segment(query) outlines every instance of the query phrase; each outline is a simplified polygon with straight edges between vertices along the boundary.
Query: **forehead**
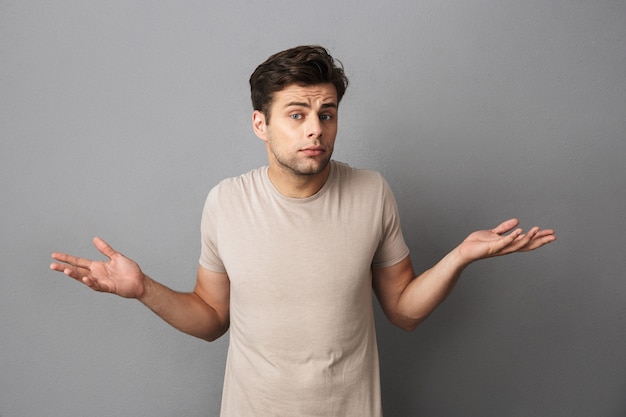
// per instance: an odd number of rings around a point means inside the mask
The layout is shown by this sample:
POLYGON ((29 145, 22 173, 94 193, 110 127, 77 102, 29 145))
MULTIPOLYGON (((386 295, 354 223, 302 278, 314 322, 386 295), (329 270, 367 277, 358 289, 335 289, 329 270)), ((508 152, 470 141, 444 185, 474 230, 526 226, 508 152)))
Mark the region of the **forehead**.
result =
POLYGON ((274 104, 281 105, 287 105, 290 103, 305 103, 309 104, 320 103, 329 103, 331 102, 337 104, 337 94, 335 86, 331 83, 326 84, 304 85, 292 84, 275 93, 273 99, 274 104))

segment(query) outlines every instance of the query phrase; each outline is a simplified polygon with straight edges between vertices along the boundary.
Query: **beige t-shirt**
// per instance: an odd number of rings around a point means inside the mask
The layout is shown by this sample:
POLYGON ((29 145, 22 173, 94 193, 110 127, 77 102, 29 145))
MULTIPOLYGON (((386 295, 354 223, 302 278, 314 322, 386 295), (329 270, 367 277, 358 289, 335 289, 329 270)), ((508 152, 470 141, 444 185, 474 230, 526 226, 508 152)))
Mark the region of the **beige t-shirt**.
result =
POLYGON ((230 339, 222 402, 222 417, 306 417, 310 416, 381 417, 378 356, 373 319, 371 266, 390 266, 404 259, 409 253, 401 232, 395 200, 385 180, 376 172, 351 168, 345 164, 333 161, 328 181, 317 194, 305 199, 288 198, 279 193, 269 179, 266 166, 237 177, 224 180, 209 193, 202 217, 202 249, 200 264, 209 270, 228 273, 230 281, 230 339))

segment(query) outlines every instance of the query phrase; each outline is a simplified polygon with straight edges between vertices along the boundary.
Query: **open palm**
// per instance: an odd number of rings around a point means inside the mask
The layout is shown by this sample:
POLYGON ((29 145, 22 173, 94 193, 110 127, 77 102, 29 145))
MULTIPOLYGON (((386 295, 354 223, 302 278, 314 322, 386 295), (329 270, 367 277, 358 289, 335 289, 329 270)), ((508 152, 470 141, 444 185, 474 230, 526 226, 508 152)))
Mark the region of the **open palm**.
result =
POLYGON ((96 291, 113 293, 126 298, 138 298, 143 294, 145 277, 138 264, 115 250, 100 238, 94 238, 94 246, 110 260, 106 261, 96 261, 56 252, 52 254, 52 258, 58 261, 51 264, 50 269, 62 272, 74 279, 81 282, 96 291))
POLYGON ((508 253, 531 251, 555 240, 554 230, 548 229, 541 229, 538 227, 534 227, 524 234, 521 228, 514 229, 519 225, 518 219, 511 219, 502 223, 495 228, 490 230, 483 230, 474 232, 467 237, 462 243, 459 248, 461 254, 469 263, 479 259, 510 254, 508 253))

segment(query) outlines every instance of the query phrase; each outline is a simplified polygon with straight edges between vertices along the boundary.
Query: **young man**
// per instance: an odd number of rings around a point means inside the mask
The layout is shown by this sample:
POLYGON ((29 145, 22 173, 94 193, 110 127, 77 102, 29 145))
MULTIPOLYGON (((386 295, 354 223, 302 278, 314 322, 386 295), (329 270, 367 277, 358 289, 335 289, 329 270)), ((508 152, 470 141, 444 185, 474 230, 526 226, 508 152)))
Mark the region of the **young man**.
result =
POLYGON ((230 341, 222 404, 222 416, 337 416, 372 417, 381 415, 378 360, 371 296, 372 286, 387 317, 393 324, 411 331, 450 293, 464 268, 478 259, 536 249, 556 239, 552 230, 531 229, 524 234, 513 218, 491 230, 474 232, 433 267, 416 278, 400 226, 395 200, 385 180, 376 172, 355 169, 331 159, 337 130, 338 108, 348 83, 343 70, 322 47, 302 46, 275 54, 257 68, 250 78, 253 106, 252 126, 256 135, 265 142, 269 165, 221 182, 209 193, 201 221, 202 247, 195 290, 190 293, 175 292, 146 276, 136 264, 96 237, 93 244, 110 260, 101 262, 54 252, 52 267, 96 290, 138 299, 175 328, 210 341, 222 336, 230 327, 230 341))

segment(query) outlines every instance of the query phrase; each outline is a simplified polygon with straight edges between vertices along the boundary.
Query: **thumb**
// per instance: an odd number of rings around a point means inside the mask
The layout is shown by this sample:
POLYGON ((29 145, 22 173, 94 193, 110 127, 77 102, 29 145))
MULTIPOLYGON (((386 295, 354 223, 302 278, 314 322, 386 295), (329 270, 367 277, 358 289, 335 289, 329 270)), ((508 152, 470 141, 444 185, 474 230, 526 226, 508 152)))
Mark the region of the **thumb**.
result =
POLYGON ((93 242, 94 246, 104 255, 110 259, 111 258, 117 253, 110 245, 100 238, 96 236, 93 240, 93 242))

